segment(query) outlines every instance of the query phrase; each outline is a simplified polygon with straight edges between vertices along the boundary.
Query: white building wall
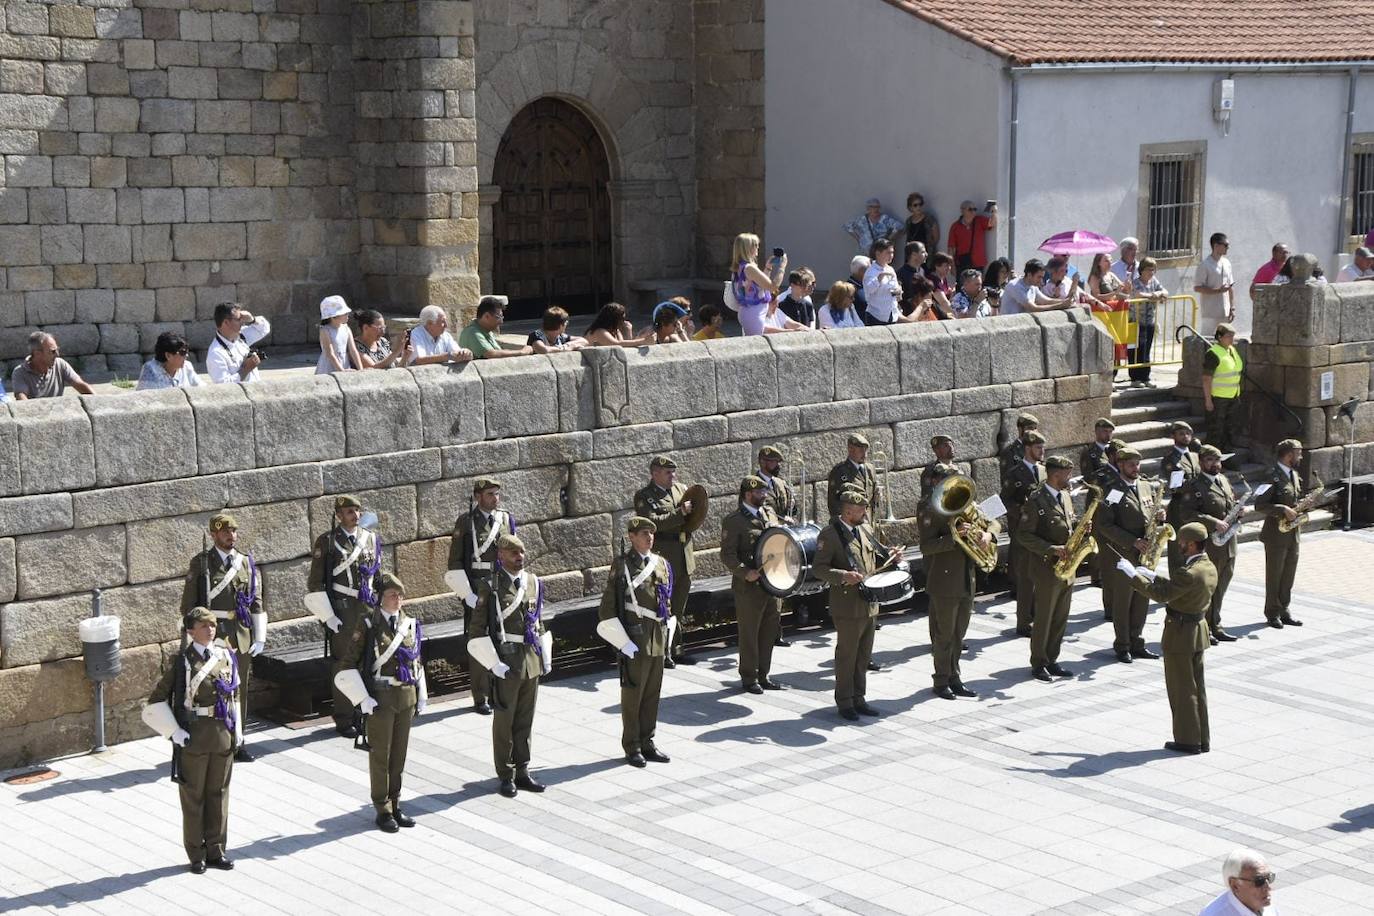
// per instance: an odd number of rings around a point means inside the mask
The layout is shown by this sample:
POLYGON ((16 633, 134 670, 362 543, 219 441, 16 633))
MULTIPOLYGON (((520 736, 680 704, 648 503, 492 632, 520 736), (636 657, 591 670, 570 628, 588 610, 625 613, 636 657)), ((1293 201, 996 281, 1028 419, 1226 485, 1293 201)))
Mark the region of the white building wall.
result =
POLYGON ((879 0, 765 0, 765 145, 766 215, 764 253, 776 246, 787 248, 791 267, 811 265, 823 286, 845 274, 857 246, 839 227, 862 212, 865 198, 879 196, 887 213, 904 220, 906 194, 919 190, 940 221, 943 237, 963 198, 982 200, 1005 193, 1003 71, 1001 59, 879 0))

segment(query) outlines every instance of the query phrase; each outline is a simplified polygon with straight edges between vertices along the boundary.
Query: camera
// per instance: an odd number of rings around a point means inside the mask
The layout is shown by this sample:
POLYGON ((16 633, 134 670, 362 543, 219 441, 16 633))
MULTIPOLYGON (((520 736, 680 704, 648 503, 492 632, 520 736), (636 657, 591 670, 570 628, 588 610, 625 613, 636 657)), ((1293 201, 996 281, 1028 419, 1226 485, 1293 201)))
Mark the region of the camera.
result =
POLYGON ((257 356, 261 363, 267 361, 268 355, 264 349, 254 348, 249 351, 249 356, 257 356))
POLYGON ((773 257, 780 259, 785 256, 785 250, 781 247, 775 247, 772 251, 773 257))

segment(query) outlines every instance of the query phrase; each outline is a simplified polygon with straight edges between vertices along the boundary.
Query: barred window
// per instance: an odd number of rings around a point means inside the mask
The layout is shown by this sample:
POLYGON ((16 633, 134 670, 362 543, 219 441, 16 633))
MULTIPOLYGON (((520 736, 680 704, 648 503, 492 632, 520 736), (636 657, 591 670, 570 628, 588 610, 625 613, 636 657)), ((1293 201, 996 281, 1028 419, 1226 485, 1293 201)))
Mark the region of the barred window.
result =
POLYGON ((1350 172, 1351 184, 1349 189, 1350 207, 1350 235, 1359 240, 1356 244, 1362 244, 1367 233, 1374 228, 1374 134, 1356 135, 1350 151, 1350 172))
POLYGON ((1146 145, 1141 147, 1141 199, 1142 247, 1152 257, 1170 259, 1191 259, 1197 257, 1200 250, 1200 229, 1205 177, 1205 143, 1200 143, 1146 145))

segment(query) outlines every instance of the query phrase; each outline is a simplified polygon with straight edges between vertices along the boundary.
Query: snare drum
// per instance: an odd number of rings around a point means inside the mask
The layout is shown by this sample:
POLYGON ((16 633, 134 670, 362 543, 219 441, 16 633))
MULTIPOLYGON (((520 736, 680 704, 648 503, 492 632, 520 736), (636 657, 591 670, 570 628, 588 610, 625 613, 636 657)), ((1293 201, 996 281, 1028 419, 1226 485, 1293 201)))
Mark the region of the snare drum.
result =
POLYGON ((772 526, 761 534, 755 545, 754 564, 760 575, 759 584, 766 592, 777 597, 788 597, 794 593, 810 578, 820 530, 816 524, 791 526, 772 526))
POLYGON ((902 562, 893 568, 869 575, 860 584, 859 589, 867 601, 881 605, 900 603, 913 597, 914 591, 909 564, 902 562))

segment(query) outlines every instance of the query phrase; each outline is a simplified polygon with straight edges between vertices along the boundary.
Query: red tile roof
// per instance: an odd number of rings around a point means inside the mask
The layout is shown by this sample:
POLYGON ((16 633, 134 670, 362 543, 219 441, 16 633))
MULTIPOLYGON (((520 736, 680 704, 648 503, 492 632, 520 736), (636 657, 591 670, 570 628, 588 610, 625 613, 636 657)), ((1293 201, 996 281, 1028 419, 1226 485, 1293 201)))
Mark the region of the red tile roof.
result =
POLYGON ((1374 59, 1374 31, 1370 21, 1374 6, 1365 0, 1093 0, 885 0, 890 4, 1018 64, 1096 62, 1306 62, 1374 59))

